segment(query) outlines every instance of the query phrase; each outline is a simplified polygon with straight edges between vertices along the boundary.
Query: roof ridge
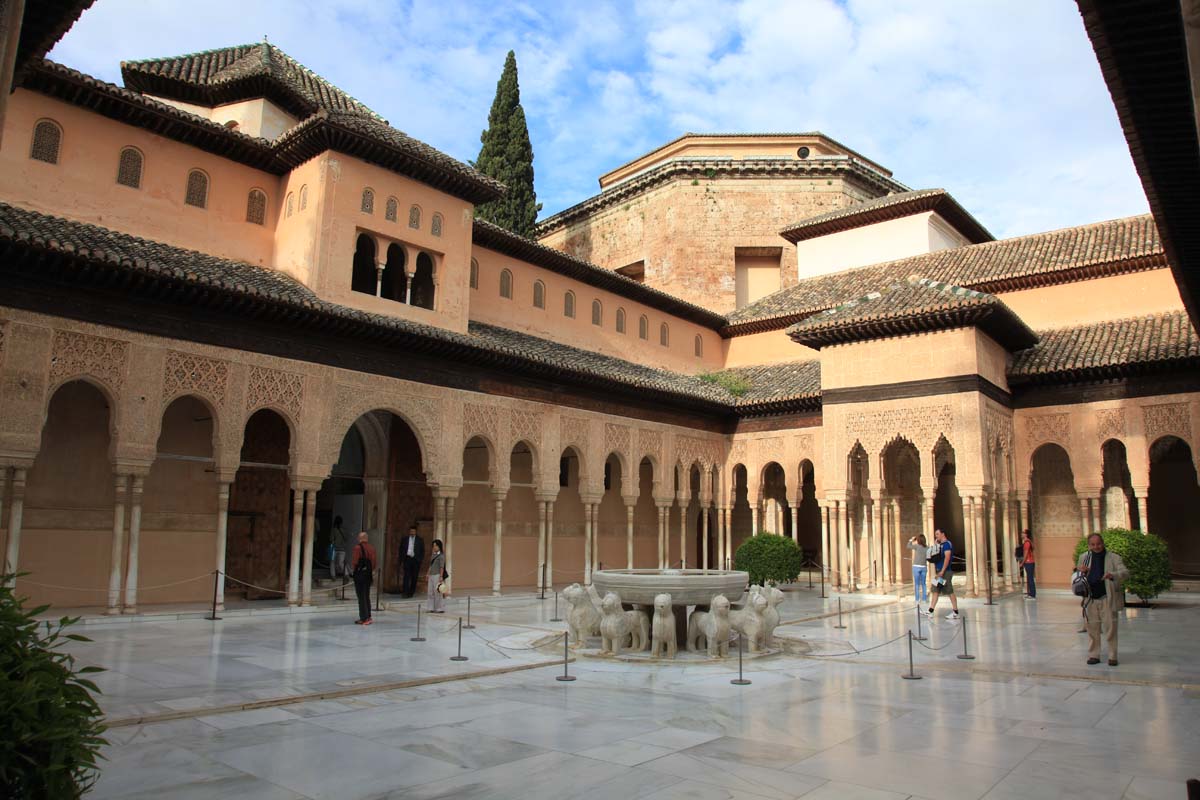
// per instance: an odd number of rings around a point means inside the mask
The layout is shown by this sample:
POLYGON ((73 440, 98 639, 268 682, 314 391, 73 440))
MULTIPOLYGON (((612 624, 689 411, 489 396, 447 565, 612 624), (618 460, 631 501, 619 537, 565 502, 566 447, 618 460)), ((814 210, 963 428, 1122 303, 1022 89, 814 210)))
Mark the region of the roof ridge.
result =
POLYGON ((244 48, 250 49, 264 44, 262 41, 253 43, 233 45, 171 56, 161 56, 143 59, 121 60, 118 66, 145 64, 211 55, 237 49, 244 48))

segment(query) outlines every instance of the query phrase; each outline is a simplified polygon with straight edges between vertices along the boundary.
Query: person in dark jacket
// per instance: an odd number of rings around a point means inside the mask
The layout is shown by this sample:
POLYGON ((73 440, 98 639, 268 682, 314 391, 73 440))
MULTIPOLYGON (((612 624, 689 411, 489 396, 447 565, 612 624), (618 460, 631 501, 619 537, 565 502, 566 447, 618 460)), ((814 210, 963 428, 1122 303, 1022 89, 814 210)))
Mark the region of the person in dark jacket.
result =
POLYGON ((359 618, 355 624, 369 625, 373 623, 371 611, 370 591, 373 580, 373 575, 377 561, 375 550, 369 542, 367 532, 359 532, 352 556, 351 568, 359 609, 359 618))
POLYGON ((417 525, 409 527, 409 532, 401 542, 400 547, 400 555, 402 571, 402 596, 406 598, 412 598, 415 594, 419 571, 424 559, 424 542, 418 534, 417 525))

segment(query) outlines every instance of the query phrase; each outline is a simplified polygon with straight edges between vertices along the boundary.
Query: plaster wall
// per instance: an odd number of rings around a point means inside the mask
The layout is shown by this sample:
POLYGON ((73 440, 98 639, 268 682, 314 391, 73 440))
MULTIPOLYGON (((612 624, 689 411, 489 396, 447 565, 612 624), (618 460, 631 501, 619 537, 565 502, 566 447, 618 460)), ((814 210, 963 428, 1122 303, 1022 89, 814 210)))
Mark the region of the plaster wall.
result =
POLYGON ((797 275, 802 279, 873 264, 881 263, 968 244, 966 240, 931 210, 912 215, 799 241, 796 245, 797 275))
POLYGON ((1008 388, 1005 374, 1006 352, 985 334, 973 328, 957 329, 829 346, 821 350, 822 389, 831 389, 875 385, 978 374, 1002 388, 1008 388))
POLYGON ((1151 270, 1006 293, 997 294, 1025 323, 1036 331, 1180 310, 1183 304, 1169 268, 1151 270))
POLYGON ((766 364, 790 361, 800 361, 820 358, 820 352, 795 342, 788 337, 786 328, 758 333, 741 335, 723 340, 726 368, 766 364))
POLYGON ((0 198, 13 205, 89 223, 221 257, 266 266, 273 264, 273 231, 280 204, 279 177, 221 157, 20 88, 10 97, 0 158, 0 198), (51 164, 29 158, 34 126, 43 117, 57 122, 63 131, 58 164, 51 164), (120 152, 126 145, 138 148, 144 156, 141 189, 116 184, 120 152), (197 167, 209 176, 208 207, 200 208, 184 204, 188 172, 197 167), (246 222, 248 193, 256 187, 267 194, 266 225, 246 222))
POLYGON ((211 107, 150 95, 145 95, 159 102, 222 124, 232 121, 238 122, 237 130, 248 135, 273 140, 300 121, 269 100, 262 98, 257 98, 211 107))

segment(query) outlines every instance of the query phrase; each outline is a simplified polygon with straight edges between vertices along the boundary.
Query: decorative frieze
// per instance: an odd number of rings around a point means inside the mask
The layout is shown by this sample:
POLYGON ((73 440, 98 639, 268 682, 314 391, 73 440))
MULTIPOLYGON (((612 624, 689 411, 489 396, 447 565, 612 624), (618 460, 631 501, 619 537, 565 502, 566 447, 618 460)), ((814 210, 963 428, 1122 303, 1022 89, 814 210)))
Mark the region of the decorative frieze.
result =
POLYGON ((1058 413, 1029 417, 1026 421, 1026 442, 1028 450, 1032 451, 1041 445, 1047 443, 1055 443, 1069 450, 1070 440, 1070 413, 1058 413))
POLYGON ((1097 438, 1101 443, 1113 438, 1122 439, 1126 436, 1126 423, 1125 410, 1121 408, 1112 408, 1110 409, 1101 409, 1096 412, 1097 430, 1097 438))
POLYGON ((648 456, 654 459, 657 464, 662 465, 662 450, 663 446, 662 435, 660 432, 651 430, 641 430, 638 434, 638 458, 648 456))
POLYGON ((100 381, 115 394, 123 388, 128 367, 129 343, 114 339, 61 330, 55 332, 52 346, 49 372, 51 386, 81 376, 89 376, 100 381))
POLYGON ((899 435, 909 439, 920 449, 931 447, 939 435, 952 436, 954 429, 954 417, 950 405, 939 405, 926 407, 906 408, 897 408, 851 413, 846 416, 844 432, 846 441, 859 440, 870 454, 882 449, 883 443, 899 435))
POLYGON ((304 398, 304 384, 302 375, 252 365, 249 372, 246 402, 246 410, 247 416, 261 408, 272 407, 288 413, 293 421, 298 423, 302 410, 304 398))
POLYGON ((606 423, 604 443, 605 455, 612 453, 618 453, 627 458, 630 456, 631 438, 631 430, 629 426, 610 423, 606 423))
POLYGON ((510 432, 514 446, 517 441, 526 441, 534 448, 540 450, 542 443, 542 414, 537 412, 515 409, 511 411, 510 432))
POLYGON ((464 446, 473 436, 482 435, 496 448, 502 447, 506 444, 500 441, 499 430, 499 410, 497 406, 471 403, 464 403, 463 410, 463 440, 464 446))
POLYGON ((1148 444, 1165 435, 1174 435, 1191 444, 1191 426, 1189 405, 1185 402, 1143 406, 1145 438, 1148 444))
POLYGON ((218 407, 224 407, 227 392, 230 369, 230 362, 173 350, 168 350, 165 357, 163 388, 163 401, 167 402, 184 394, 198 394, 208 398, 218 407))

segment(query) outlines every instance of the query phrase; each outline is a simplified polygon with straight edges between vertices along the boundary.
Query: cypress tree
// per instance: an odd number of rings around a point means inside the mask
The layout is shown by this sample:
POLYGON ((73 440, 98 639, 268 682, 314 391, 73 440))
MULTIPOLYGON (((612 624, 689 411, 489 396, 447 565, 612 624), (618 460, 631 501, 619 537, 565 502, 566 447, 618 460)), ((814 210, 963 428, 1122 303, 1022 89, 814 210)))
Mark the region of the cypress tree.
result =
POLYGON ((476 207, 476 215, 523 236, 531 236, 541 204, 537 203, 534 187, 533 153, 524 112, 520 102, 517 66, 514 52, 509 50, 488 119, 488 128, 481 133, 482 147, 474 166, 483 173, 504 183, 508 188, 507 194, 500 199, 476 207))

